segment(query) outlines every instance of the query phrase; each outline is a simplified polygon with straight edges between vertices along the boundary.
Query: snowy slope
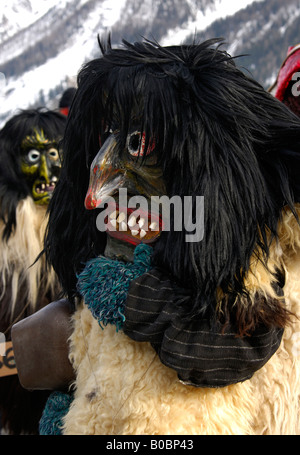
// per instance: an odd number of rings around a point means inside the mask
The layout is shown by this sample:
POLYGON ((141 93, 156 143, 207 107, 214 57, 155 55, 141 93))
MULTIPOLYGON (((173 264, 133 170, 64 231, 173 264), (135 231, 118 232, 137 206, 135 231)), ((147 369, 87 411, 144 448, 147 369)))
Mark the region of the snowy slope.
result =
MULTIPOLYGON (((230 50, 242 52, 241 43, 246 47, 256 39, 258 47, 273 23, 272 14, 268 11, 269 19, 261 26, 260 19, 255 15, 255 11, 267 10, 271 3, 284 9, 284 0, 182 0, 1 0, 0 7, 0 126, 19 109, 40 105, 57 108, 59 96, 67 86, 76 84, 76 76, 80 68, 86 61, 99 56, 97 35, 104 36, 111 30, 113 43, 119 44, 122 38, 132 41, 143 36, 156 39, 163 45, 178 44, 193 38, 193 34, 209 32, 209 37, 220 36, 218 27, 224 28, 230 50), (241 18, 238 22, 234 21, 240 14, 241 18)), ((288 0, 290 11, 286 8, 286 18, 281 24, 282 30, 295 20, 295 6, 300 0, 288 0)))
MULTIPOLYGON (((180 25, 174 29, 168 31, 161 41, 161 45, 179 44, 185 40, 192 33, 201 31, 207 28, 215 21, 236 14, 238 11, 243 9, 252 4, 254 0, 235 0, 231 1, 225 0, 218 0, 208 6, 205 10, 197 9, 197 1, 191 0, 187 3, 190 3, 195 13, 193 18, 191 18, 184 24, 180 25)), ((264 0, 255 0, 259 2, 264 0)))
MULTIPOLYGON (((5 109, 10 113, 16 108, 25 108, 30 104, 34 104, 41 95, 42 92, 47 103, 49 101, 47 95, 52 88, 60 85, 64 88, 63 82, 67 79, 73 79, 74 81, 80 67, 92 54, 93 50, 96 45, 96 33, 91 37, 91 32, 95 29, 99 22, 99 16, 91 13, 85 22, 85 26, 76 34, 76 39, 70 39, 63 49, 54 57, 48 60, 43 64, 26 72, 18 77, 10 77, 6 82, 6 91, 8 95, 5 98, 5 109)), ((109 0, 104 3, 100 16, 104 24, 109 24, 111 20, 112 9, 106 7, 105 3, 109 3, 109 0)))
POLYGON ((40 19, 43 15, 57 3, 57 0, 21 0, 17 1, 5 0, 1 0, 1 13, 2 19, 0 25, 0 38, 1 42, 16 34, 19 31, 29 26, 40 19))
MULTIPOLYGON (((84 26, 79 26, 73 36, 69 36, 67 41, 62 40, 62 45, 54 57, 47 60, 42 64, 16 76, 6 77, 5 86, 2 78, 2 85, 0 80, 1 95, 4 102, 1 107, 0 116, 2 123, 18 109, 34 105, 41 99, 48 105, 50 101, 49 92, 56 87, 61 87, 61 92, 71 80, 73 86, 75 78, 80 67, 85 61, 91 58, 94 49, 97 45, 97 33, 103 32, 119 18, 120 8, 126 1, 116 3, 106 0, 98 3, 97 11, 93 10, 85 17, 84 26), (103 27, 98 27, 100 21, 103 27)), ((22 55, 27 48, 44 39, 47 40, 47 36, 54 26, 59 29, 57 22, 62 14, 65 21, 67 15, 71 16, 89 0, 44 0, 41 4, 41 11, 36 8, 40 1, 10 1, 6 2, 5 16, 7 21, 13 21, 20 14, 23 18, 15 22, 14 26, 3 28, 3 22, 0 31, 2 36, 10 36, 1 43, 0 64, 22 55), (29 6, 30 2, 32 5, 31 14, 29 6), (50 9, 45 8, 46 2, 50 9)))

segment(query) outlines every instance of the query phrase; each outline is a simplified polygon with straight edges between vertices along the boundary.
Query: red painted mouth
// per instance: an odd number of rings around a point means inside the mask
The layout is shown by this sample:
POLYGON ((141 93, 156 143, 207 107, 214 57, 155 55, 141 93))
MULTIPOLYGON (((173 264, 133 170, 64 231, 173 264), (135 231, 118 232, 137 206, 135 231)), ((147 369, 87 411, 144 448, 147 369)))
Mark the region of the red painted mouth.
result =
POLYGON ((110 208, 105 209, 109 212, 105 220, 107 234, 122 241, 136 245, 140 243, 152 243, 158 238, 163 228, 162 218, 157 214, 153 213, 144 212, 140 210, 136 210, 129 208, 124 208, 117 206, 113 206, 110 208))

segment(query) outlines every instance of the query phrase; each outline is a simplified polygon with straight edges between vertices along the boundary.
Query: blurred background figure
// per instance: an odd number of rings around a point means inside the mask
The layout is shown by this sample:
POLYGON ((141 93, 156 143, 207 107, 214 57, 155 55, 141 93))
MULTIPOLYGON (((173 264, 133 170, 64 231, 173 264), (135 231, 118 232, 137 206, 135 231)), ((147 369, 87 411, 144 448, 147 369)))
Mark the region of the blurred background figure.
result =
POLYGON ((63 94, 59 102, 59 109, 60 113, 66 116, 68 115, 72 102, 76 92, 76 88, 72 87, 66 89, 63 94))
MULTIPOLYGON (((47 222, 47 208, 60 175, 61 161, 59 146, 64 133, 66 117, 57 112, 39 108, 34 110, 25 110, 9 119, 0 132, 0 243, 1 247, 0 264, 0 331, 5 335, 6 341, 11 341, 11 328, 13 324, 35 312, 55 299, 60 292, 56 277, 52 269, 47 268, 43 259, 36 260, 43 248, 44 233, 47 222)), ((0 376, 0 403, 1 425, 6 434, 37 434, 40 416, 49 393, 48 391, 27 391, 21 386, 17 374, 0 376)))
POLYGON ((300 44, 288 47, 287 55, 280 68, 275 83, 267 90, 282 102, 292 111, 298 116, 300 117, 300 44))

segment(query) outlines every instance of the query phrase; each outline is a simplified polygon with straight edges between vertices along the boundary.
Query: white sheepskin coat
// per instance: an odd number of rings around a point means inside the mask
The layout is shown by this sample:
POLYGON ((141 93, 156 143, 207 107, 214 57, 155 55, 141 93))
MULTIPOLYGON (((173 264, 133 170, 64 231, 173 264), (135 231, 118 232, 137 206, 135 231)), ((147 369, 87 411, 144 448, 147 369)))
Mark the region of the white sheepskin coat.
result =
MULTIPOLYGON (((146 342, 140 343, 133 341, 110 325, 103 330, 84 304, 80 304, 73 318, 74 329, 70 341, 70 359, 76 371, 75 398, 64 420, 63 433, 67 435, 253 435, 291 435, 300 434, 299 415, 300 373, 300 329, 299 320, 294 319, 293 324, 285 329, 281 346, 263 368, 256 372, 250 380, 222 388, 199 388, 184 385, 178 380, 176 372, 162 364, 150 344, 146 342)), ((300 288, 300 230, 293 216, 287 211, 279 228, 280 242, 273 245, 269 265, 281 264, 286 270, 285 299, 288 308, 299 316, 300 288)), ((261 265, 254 262, 247 278, 249 289, 261 289, 271 293, 271 277, 261 265)))

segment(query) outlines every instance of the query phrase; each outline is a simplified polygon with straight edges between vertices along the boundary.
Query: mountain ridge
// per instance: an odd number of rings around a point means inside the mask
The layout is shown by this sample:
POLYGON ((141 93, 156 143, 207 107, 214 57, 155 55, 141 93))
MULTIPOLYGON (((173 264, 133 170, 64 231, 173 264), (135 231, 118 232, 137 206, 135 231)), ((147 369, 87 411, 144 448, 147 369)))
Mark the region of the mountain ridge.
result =
POLYGON ((163 45, 172 44, 189 43, 215 37, 223 37, 226 43, 228 52, 234 55, 248 55, 238 59, 240 66, 251 72, 252 76, 267 88, 275 77, 280 65, 286 54, 288 46, 297 44, 300 40, 298 31, 300 27, 300 0, 241 0, 236 4, 230 0, 122 0, 116 1, 104 0, 4 0, 4 12, 0 18, 0 84, 2 103, 0 114, 0 125, 18 109, 43 105, 54 107, 58 105, 58 98, 67 86, 76 84, 76 76, 81 66, 87 61, 100 55, 97 40, 97 35, 104 37, 111 32, 113 45, 119 45, 123 38, 129 41, 135 41, 144 37, 157 40, 163 45), (19 12, 25 17, 13 26, 10 22, 19 12), (36 19, 30 16, 30 12, 36 19))

